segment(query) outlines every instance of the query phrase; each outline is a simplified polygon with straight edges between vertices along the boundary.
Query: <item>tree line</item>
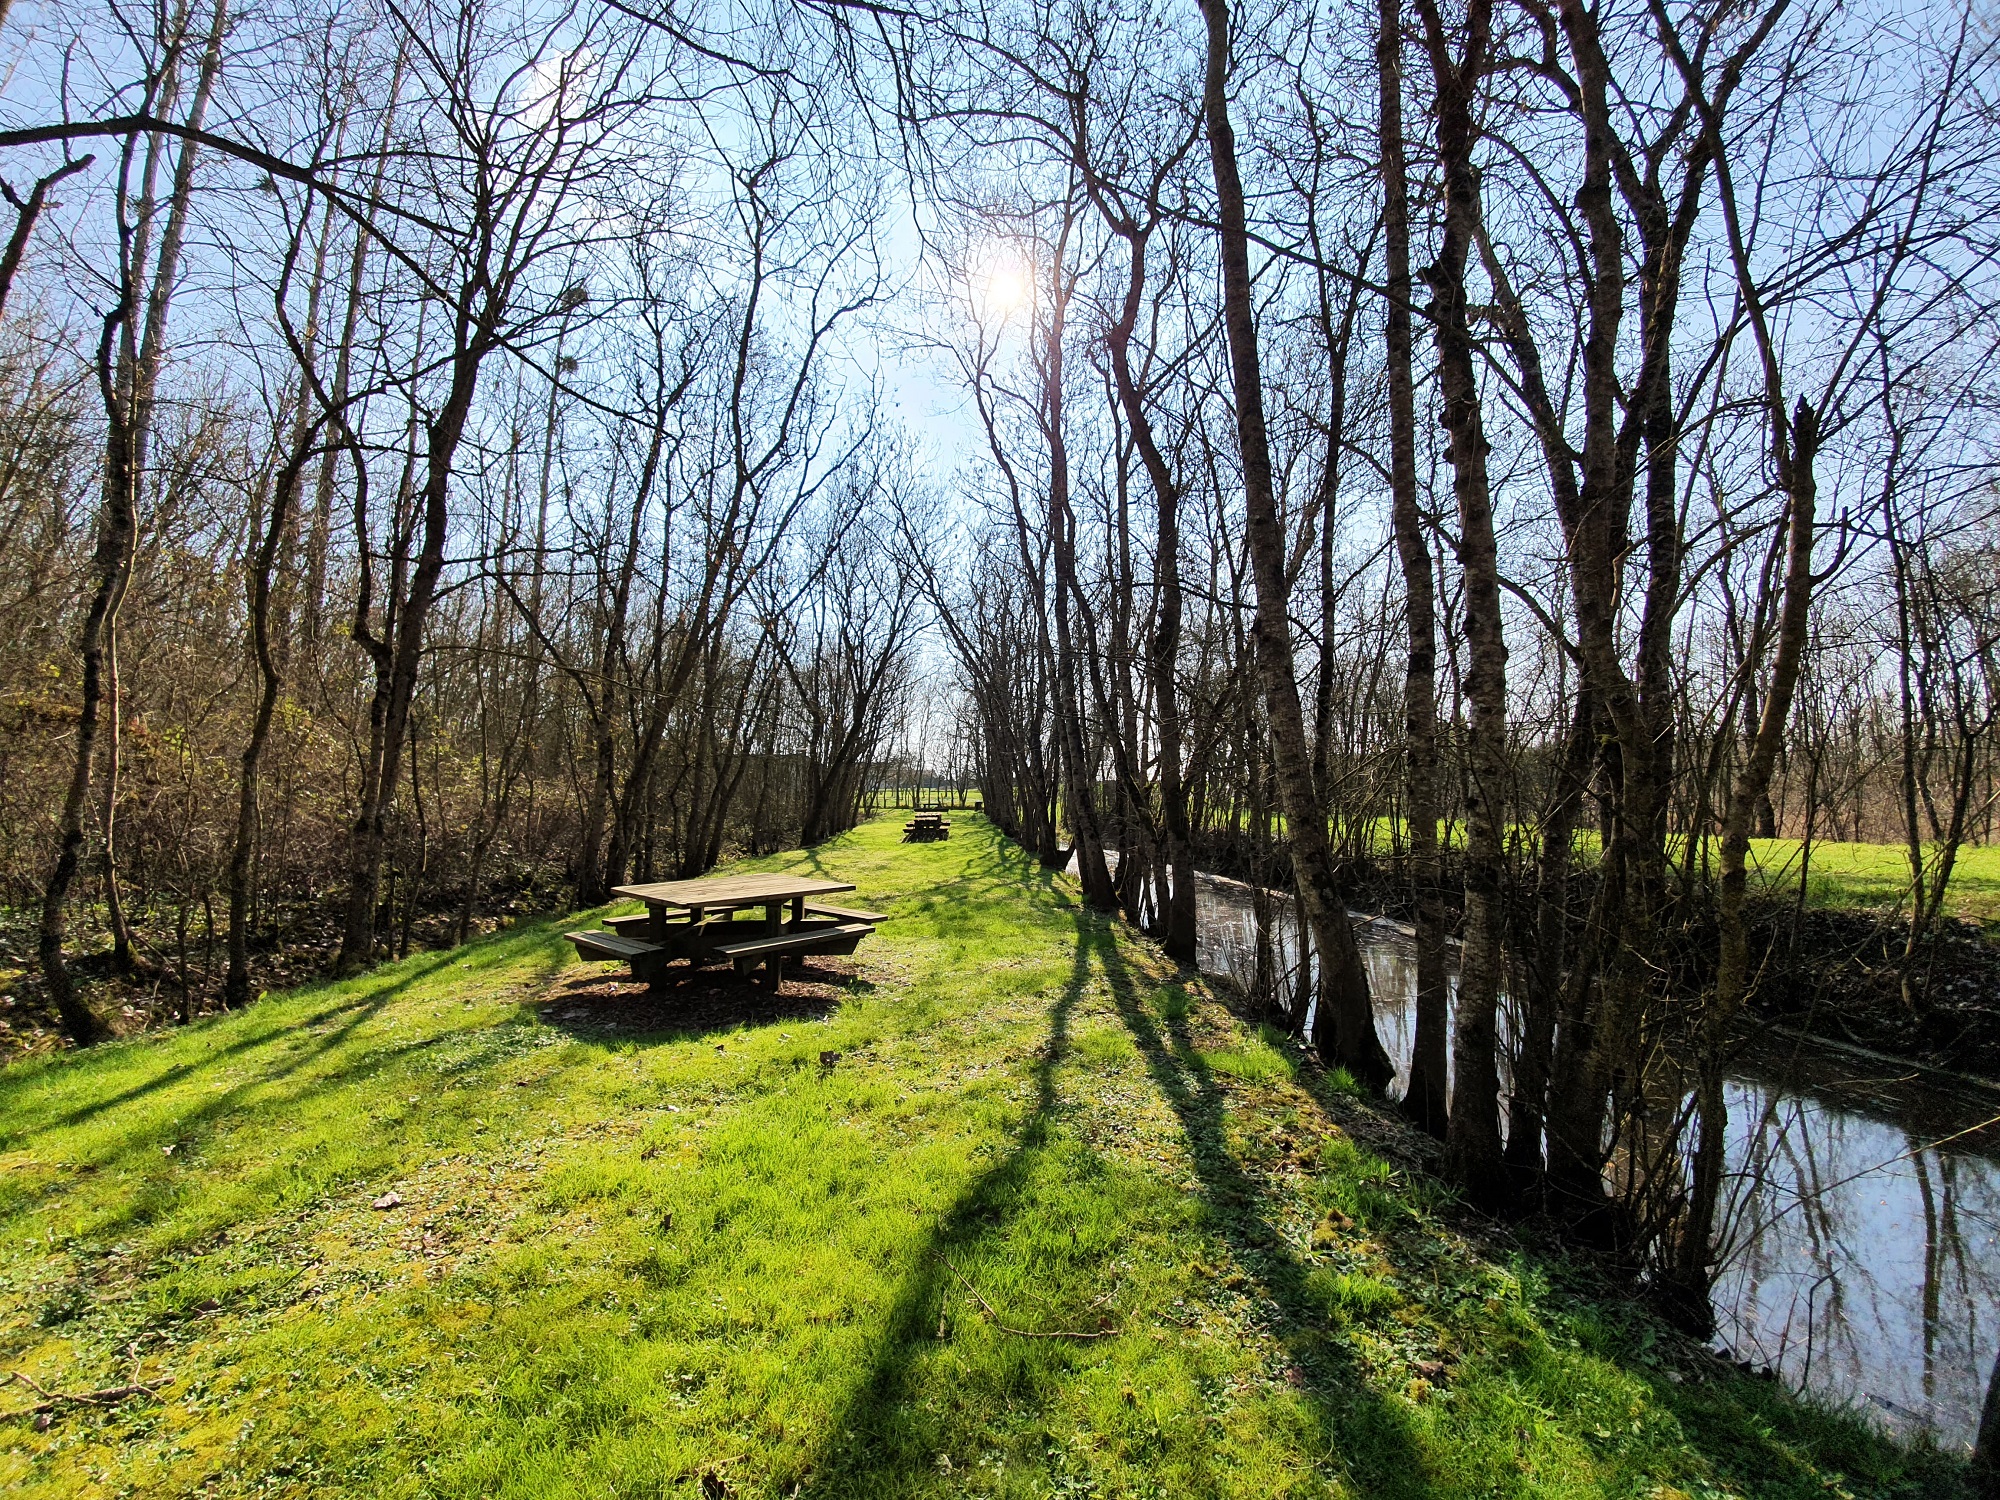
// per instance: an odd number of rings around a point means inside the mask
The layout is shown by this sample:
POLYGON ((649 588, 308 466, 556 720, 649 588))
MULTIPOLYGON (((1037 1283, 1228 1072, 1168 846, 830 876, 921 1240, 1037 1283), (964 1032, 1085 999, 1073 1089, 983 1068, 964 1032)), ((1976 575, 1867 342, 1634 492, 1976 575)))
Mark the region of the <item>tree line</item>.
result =
POLYGON ((0 482, 0 674, 5 678, 0 872, 13 910, 29 915, 46 1000, 78 1043, 109 1034, 103 1002, 148 993, 182 1013, 250 1001, 265 976, 321 965, 348 972, 419 942, 459 940, 517 901, 598 903, 621 881, 701 874, 729 852, 821 839, 856 821, 867 781, 898 753, 921 601, 886 544, 931 503, 906 441, 877 418, 871 373, 854 366, 848 331, 887 295, 880 217, 852 117, 784 54, 812 41, 775 25, 758 31, 768 66, 754 67, 672 26, 589 4, 244 9, 226 0, 38 17, 7 132, 15 225, 1 273, 0 383, 8 457, 0 482))
POLYGON ((1075 863, 1088 904, 1148 925, 1177 958, 1195 957, 1195 873, 1219 869, 1288 894, 1311 941, 1303 971, 1259 974, 1260 999, 1367 1089, 1392 1086, 1350 908, 1389 906, 1415 928, 1415 1035, 1401 1107, 1443 1141, 1446 1171, 1483 1208, 1548 1212, 1575 1237, 1616 1249, 1691 1323, 1705 1323, 1724 1207, 1725 1064, 1759 974, 1755 838, 1883 838, 1906 852, 1905 963, 1918 976, 1959 849, 1992 833, 2000 556, 1990 404, 1995 348, 1994 33, 1970 7, 1479 0, 1301 8, 1201 0, 1200 6, 992 6, 943 12, 899 55, 902 109, 954 268, 936 294, 956 311, 955 351, 989 443, 972 584, 937 592, 979 738, 986 807, 1051 867, 1075 863), (991 292, 991 256, 1026 267, 1032 294, 1012 302, 991 292))

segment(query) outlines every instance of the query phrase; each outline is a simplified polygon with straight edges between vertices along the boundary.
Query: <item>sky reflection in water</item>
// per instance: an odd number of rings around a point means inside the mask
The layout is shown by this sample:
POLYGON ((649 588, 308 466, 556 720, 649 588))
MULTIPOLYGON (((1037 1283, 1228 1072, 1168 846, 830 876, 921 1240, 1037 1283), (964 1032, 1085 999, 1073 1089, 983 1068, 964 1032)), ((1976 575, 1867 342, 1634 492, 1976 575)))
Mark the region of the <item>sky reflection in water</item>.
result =
MULTIPOLYGON (((1985 1122, 2000 1112, 2000 1094, 1869 1058, 1768 1040, 1745 1056, 1728 1089, 1731 1178, 1723 1241, 1724 1267, 1714 1293, 1721 1342, 1740 1356, 1905 1438, 1926 1434, 1941 1447, 1967 1449, 1974 1439, 2000 1329, 2000 1128, 1985 1122)), ((1397 1062, 1396 1092, 1406 1084, 1413 1018, 1414 962, 1393 924, 1377 923, 1362 936, 1382 1041, 1397 1062)), ((1248 983, 1256 965, 1250 888, 1204 875, 1197 887, 1201 968, 1248 983)), ((1292 964, 1290 902, 1280 896, 1276 938, 1278 972, 1292 964)))

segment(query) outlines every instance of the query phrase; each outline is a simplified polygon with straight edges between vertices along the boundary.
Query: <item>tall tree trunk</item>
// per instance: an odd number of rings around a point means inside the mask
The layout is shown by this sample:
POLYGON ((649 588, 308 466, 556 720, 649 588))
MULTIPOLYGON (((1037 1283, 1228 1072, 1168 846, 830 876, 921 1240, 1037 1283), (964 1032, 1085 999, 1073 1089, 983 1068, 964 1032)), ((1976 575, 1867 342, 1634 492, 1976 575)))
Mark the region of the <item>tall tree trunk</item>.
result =
MULTIPOLYGON (((350 841, 347 901, 337 968, 349 974, 372 962, 379 873, 387 841, 387 814, 394 797, 421 663, 425 631, 443 572, 449 525, 448 503, 453 460, 468 417, 491 330, 473 323, 470 309, 461 309, 458 345, 451 364, 451 382, 442 405, 425 426, 426 449, 424 485, 421 492, 422 540, 407 592, 395 612, 393 643, 388 645, 389 672, 377 695, 379 743, 373 774, 366 777, 350 841)), ((485 316, 496 320, 501 309, 487 302, 485 316)))
POLYGON ((1155 569, 1157 600, 1148 664, 1158 733, 1159 789, 1164 850, 1169 882, 1162 941, 1167 955, 1188 964, 1197 958, 1195 882, 1187 789, 1183 772, 1183 729, 1176 673, 1184 615, 1179 563, 1179 489, 1158 443, 1130 362, 1130 343, 1142 305, 1149 226, 1121 229, 1131 254, 1126 292, 1119 316, 1106 335, 1116 392, 1154 493, 1156 510, 1155 569))
POLYGON ((1223 301, 1244 488, 1247 540, 1257 591, 1255 633, 1280 790, 1299 892, 1320 958, 1323 976, 1319 1038, 1322 1053, 1370 1089, 1381 1089, 1393 1078, 1393 1066, 1376 1033, 1366 972, 1347 912, 1347 895, 1331 854, 1325 808, 1319 805, 1295 669, 1287 607, 1285 538, 1278 513, 1265 417, 1250 268, 1246 209, 1227 104, 1229 21, 1226 0, 1200 0, 1207 32, 1204 119, 1219 207, 1223 301))
POLYGON ((38 956, 50 997, 70 1038, 81 1046, 109 1037, 110 1029, 78 995, 64 956, 65 928, 64 907, 81 860, 85 838, 85 821, 102 704, 106 624, 117 612, 129 583, 136 528, 135 485, 122 420, 125 404, 117 398, 114 349, 133 311, 133 284, 128 275, 120 302, 104 320, 97 353, 97 374, 106 409, 116 427, 107 446, 107 467, 92 571, 97 581, 79 639, 82 679, 72 767, 59 820, 57 856, 44 891, 38 934, 38 956))
POLYGON ((1505 648, 1500 606, 1499 577, 1477 372, 1468 315, 1465 270, 1481 217, 1478 175, 1472 157, 1477 135, 1473 109, 1490 42, 1490 0, 1468 0, 1464 55, 1456 63, 1435 0, 1418 0, 1436 88, 1436 128, 1445 197, 1443 237, 1437 259, 1429 271, 1443 413, 1460 522, 1467 644, 1468 750, 1465 917, 1452 1054, 1454 1086, 1447 1140, 1447 1169, 1474 1202, 1496 1207, 1504 1194, 1498 1109, 1497 1008, 1503 973, 1505 800, 1507 779, 1505 648))
POLYGON ((283 681, 282 666, 272 633, 274 582, 279 554, 291 521, 295 496, 321 427, 317 422, 295 435, 292 450, 276 480, 267 525, 256 554, 251 583, 250 616, 253 653, 262 683, 250 734, 241 754, 237 819, 229 871, 229 910, 224 1005, 235 1010, 252 1000, 248 953, 253 862, 258 833, 261 760, 267 743, 283 681))
MULTIPOLYGON (((576 856, 579 904, 594 905, 608 899, 610 887, 623 881, 634 840, 635 825, 632 819, 621 820, 607 857, 602 857, 607 820, 616 800, 616 742, 623 675, 630 670, 625 651, 632 588, 636 575, 644 520, 662 459, 667 418, 679 396, 668 398, 662 388, 624 539, 624 546, 599 642, 594 683, 573 677, 588 712, 593 748, 593 769, 576 856)), ((653 651, 663 645, 665 588, 653 621, 653 651)))
POLYGON ((1064 782, 1065 807, 1085 902, 1093 911, 1110 912, 1118 910, 1117 891, 1108 873, 1097 801, 1097 762, 1086 743, 1080 659, 1072 628, 1072 613, 1080 595, 1076 565, 1076 521, 1070 494, 1071 476, 1067 450, 1063 347, 1069 292, 1066 250, 1071 224, 1066 221, 1053 255, 1051 313, 1042 359, 1041 419, 1049 452, 1048 532, 1054 577, 1055 717, 1064 782))
MULTIPOLYGON (((121 385, 129 405, 124 442, 130 447, 136 548, 137 501, 147 468, 156 387, 165 350, 167 321, 180 269, 181 254, 190 210, 198 149, 193 141, 183 139, 178 149, 168 211, 145 305, 143 330, 132 366, 121 385)), ((114 939, 114 964, 127 974, 140 968, 123 905, 117 839, 117 815, 122 765, 122 716, 118 645, 119 612, 114 609, 106 619, 104 631, 104 679, 106 730, 105 780, 100 831, 107 919, 114 939)), ((216 1, 187 118, 188 127, 198 132, 203 126, 219 69, 228 13, 227 0, 216 1)), ((143 275, 143 266, 134 264, 134 276, 143 275)))
MULTIPOLYGON (((1725 1167, 1727 1115, 1723 1076, 1724 1046, 1752 987, 1745 911, 1751 819, 1768 798, 1810 635, 1817 580, 1813 568, 1816 528, 1816 462, 1821 440, 1821 411, 1802 397, 1787 411, 1782 355, 1767 318, 1763 291, 1755 278, 1722 129, 1723 109, 1748 52, 1774 21, 1776 14, 1734 55, 1714 98, 1704 97, 1694 65, 1669 32, 1671 56, 1700 114, 1744 320, 1751 331, 1761 368, 1768 454, 1779 492, 1785 497, 1786 565, 1761 713, 1724 807, 1716 899, 1719 934, 1715 988, 1700 1016, 1696 1091, 1697 1141, 1690 1174, 1688 1209, 1666 1278, 1670 1309, 1695 1328, 1704 1328, 1713 1320, 1708 1294, 1713 1272, 1713 1233, 1725 1167)), ((1765 617, 1760 609, 1741 670, 1741 692, 1753 691, 1766 654, 1765 617)), ((1911 245, 1899 236, 1884 275, 1892 275, 1911 245)))
POLYGON ((1403 1110, 1429 1134, 1444 1138, 1449 1112, 1447 1044, 1450 1024, 1440 861, 1436 687, 1436 606, 1431 556, 1419 509, 1414 388, 1408 184, 1404 142, 1400 10, 1395 0, 1379 0, 1377 58, 1380 97, 1379 130, 1384 189, 1383 225, 1387 260, 1385 322, 1393 532, 1405 588, 1408 645, 1404 692, 1404 798, 1411 878, 1415 899, 1416 955, 1415 1023, 1409 1083, 1403 1110))
POLYGON ((1579 690, 1555 786, 1541 819, 1541 839, 1537 862, 1534 955, 1518 997, 1520 1031, 1510 1093, 1505 1157, 1517 1187, 1525 1191, 1535 1189, 1543 1172, 1543 1141, 1558 1017, 1561 1011, 1569 948, 1569 884, 1574 836, 1595 751, 1594 713, 1588 693, 1579 690))
MULTIPOLYGON (((1719 940, 1715 990, 1703 1012, 1696 1089, 1698 1125, 1687 1216, 1672 1269, 1672 1308, 1684 1322, 1701 1328, 1712 1316, 1706 1300, 1713 1267, 1713 1232, 1726 1162, 1727 1111, 1723 1080, 1727 1040, 1753 985, 1746 914, 1748 857, 1754 811, 1767 796, 1808 645, 1816 580, 1813 573, 1816 515, 1816 459, 1820 438, 1818 411, 1801 398, 1787 423, 1774 417, 1777 469, 1787 497, 1787 567, 1761 716, 1726 803, 1718 858, 1717 911, 1719 940)), ((1746 676, 1757 672, 1763 653, 1752 650, 1743 666, 1746 676)), ((1780 391, 1772 391, 1773 404, 1783 399, 1780 391)))

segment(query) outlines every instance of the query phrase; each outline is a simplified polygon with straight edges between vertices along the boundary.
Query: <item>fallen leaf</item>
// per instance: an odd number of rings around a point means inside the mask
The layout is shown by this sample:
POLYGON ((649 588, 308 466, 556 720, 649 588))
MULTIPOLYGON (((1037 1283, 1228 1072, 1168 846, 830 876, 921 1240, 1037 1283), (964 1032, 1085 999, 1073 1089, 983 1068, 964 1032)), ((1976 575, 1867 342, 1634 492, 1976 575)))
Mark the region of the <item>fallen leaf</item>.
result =
POLYGON ((404 1201, 398 1193, 392 1190, 382 1195, 373 1201, 372 1207, 377 1210, 388 1210, 402 1206, 404 1201))

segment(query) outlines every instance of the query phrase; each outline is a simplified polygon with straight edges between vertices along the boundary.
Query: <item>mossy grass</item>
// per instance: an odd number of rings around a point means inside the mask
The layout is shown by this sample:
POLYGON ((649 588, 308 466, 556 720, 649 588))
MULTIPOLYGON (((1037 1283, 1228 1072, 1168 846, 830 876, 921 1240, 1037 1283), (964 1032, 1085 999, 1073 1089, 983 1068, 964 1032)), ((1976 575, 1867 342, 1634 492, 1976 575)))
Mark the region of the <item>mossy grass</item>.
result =
POLYGON ((837 1001, 768 1018, 685 1026, 591 990, 553 920, 258 1004, 246 1013, 0 1072, 0 1364, 68 1392, 143 1381, 159 1398, 60 1409, 44 1431, 16 1417, 0 1446, 0 1488, 21 1495, 736 1496, 1808 1496, 1954 1493, 1960 1470, 1723 1367, 1555 1263, 1460 1233, 1447 1195, 1393 1159, 1399 1129, 1118 923, 1082 911, 1073 889, 968 815, 945 843, 902 845, 894 814, 816 850, 764 860, 856 881, 855 902, 892 913, 837 1001))

